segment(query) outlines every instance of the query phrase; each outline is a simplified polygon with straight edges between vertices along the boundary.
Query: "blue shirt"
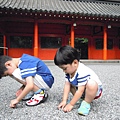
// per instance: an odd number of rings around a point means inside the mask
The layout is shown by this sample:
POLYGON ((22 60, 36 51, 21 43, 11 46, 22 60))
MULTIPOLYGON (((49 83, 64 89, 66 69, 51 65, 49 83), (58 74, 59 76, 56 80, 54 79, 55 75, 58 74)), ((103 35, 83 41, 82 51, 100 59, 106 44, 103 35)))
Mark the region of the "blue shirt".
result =
POLYGON ((34 77, 36 74, 40 75, 48 86, 51 88, 53 83, 54 83, 54 78, 51 73, 49 69, 41 59, 40 61, 40 59, 33 56, 27 55, 28 54, 23 54, 21 58, 20 59, 21 62, 20 63, 18 67, 20 68, 21 76, 23 79, 24 79, 30 76, 34 77))

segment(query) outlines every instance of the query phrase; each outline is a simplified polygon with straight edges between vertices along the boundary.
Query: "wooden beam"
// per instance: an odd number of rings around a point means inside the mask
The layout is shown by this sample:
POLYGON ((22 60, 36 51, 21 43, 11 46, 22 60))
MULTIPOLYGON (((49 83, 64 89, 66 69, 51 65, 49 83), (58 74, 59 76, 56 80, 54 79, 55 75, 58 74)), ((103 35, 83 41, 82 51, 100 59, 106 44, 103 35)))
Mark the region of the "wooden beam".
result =
MULTIPOLYGON (((105 20, 107 21, 102 20, 104 21, 100 20, 96 20, 82 19, 79 18, 75 19, 76 24, 79 25, 84 25, 99 26, 104 26, 105 22, 106 23, 114 27, 120 27, 119 21, 115 22, 117 21, 109 21, 105 20)), ((54 23, 67 24, 71 24, 73 20, 74 19, 66 18, 52 17, 47 17, 37 16, 38 23, 54 23)), ((34 22, 35 18, 34 16, 25 16, 27 17, 23 16, 24 17, 20 16, 6 17, 0 16, 0 21, 5 22, 5 21, 7 22, 11 21, 26 22, 34 22)))

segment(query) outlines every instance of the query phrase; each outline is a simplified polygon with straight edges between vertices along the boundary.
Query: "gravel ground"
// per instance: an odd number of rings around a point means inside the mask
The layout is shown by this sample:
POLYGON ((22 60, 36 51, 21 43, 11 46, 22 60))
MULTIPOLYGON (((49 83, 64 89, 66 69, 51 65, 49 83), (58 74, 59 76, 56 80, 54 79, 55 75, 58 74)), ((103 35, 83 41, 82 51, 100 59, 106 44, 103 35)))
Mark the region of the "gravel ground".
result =
MULTIPOLYGON (((34 107, 29 107, 25 105, 25 101, 21 101, 14 109, 9 107, 10 100, 14 99, 16 90, 21 86, 18 82, 9 77, 2 78, 0 81, 0 96, 1 94, 0 101, 0 120, 120 120, 120 93, 119 95, 120 89, 120 64, 118 63, 101 63, 97 64, 85 64, 94 70, 97 73, 103 84, 104 89, 103 96, 99 99, 92 102, 92 107, 89 115, 84 117, 77 114, 77 110, 79 106, 80 105, 75 105, 74 109, 70 112, 69 113, 65 113, 62 111, 57 109, 57 106, 60 102, 62 98, 63 89, 64 85, 64 75, 63 71, 56 66, 52 64, 48 64, 48 66, 52 72, 55 77, 55 82, 51 90, 48 92, 49 96, 48 100, 46 102, 34 107)), ((70 94, 69 99, 71 99, 72 95, 71 96, 70 94)))

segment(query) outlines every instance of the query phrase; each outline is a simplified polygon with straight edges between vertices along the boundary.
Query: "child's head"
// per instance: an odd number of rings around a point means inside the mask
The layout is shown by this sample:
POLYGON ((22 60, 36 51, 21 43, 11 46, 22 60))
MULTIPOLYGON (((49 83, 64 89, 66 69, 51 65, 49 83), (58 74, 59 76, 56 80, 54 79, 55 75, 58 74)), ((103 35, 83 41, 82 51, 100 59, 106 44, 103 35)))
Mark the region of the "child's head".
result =
POLYGON ((11 57, 2 55, 1 57, 0 55, 0 78, 4 76, 5 71, 7 71, 7 69, 5 65, 5 64, 7 61, 11 61, 13 59, 11 57))
POLYGON ((55 58, 54 56, 54 61, 55 65, 59 66, 65 73, 71 74, 75 73, 76 69, 77 70, 79 59, 80 61, 80 56, 78 51, 74 48, 70 46, 67 45, 67 46, 60 47, 56 53, 55 58))
POLYGON ((72 64, 74 60, 80 61, 78 60, 80 60, 80 56, 78 51, 74 48, 70 46, 66 45, 68 46, 64 46, 60 47, 56 53, 55 58, 54 56, 54 61, 55 65, 59 66, 62 65, 68 64, 72 64))

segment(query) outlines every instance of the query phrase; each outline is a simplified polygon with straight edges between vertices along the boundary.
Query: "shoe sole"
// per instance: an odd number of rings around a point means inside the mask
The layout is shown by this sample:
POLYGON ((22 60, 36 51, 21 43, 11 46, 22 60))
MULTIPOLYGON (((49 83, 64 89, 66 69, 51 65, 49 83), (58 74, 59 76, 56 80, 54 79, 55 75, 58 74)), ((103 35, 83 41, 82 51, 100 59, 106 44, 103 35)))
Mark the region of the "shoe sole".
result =
POLYGON ((48 94, 45 94, 45 98, 38 103, 34 105, 30 105, 26 104, 28 106, 35 106, 45 102, 47 100, 48 96, 48 94))
POLYGON ((81 113, 77 113, 82 116, 87 116, 81 113))

